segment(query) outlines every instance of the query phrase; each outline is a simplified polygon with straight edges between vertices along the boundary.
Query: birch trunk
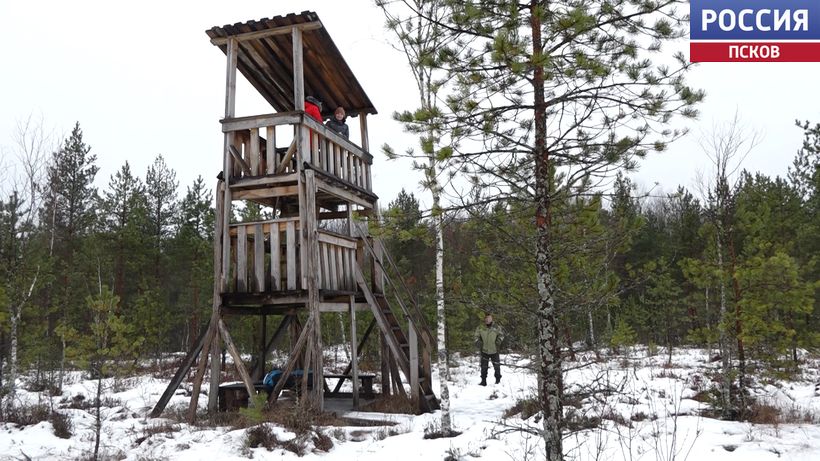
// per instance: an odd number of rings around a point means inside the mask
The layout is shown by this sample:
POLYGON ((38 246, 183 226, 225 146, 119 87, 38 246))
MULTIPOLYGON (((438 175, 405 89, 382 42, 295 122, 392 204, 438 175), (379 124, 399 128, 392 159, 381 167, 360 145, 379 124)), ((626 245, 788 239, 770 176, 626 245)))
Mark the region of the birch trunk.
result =
POLYGON ((446 320, 444 298, 444 276, 443 261, 444 257, 443 238, 443 221, 440 206, 440 193, 436 179, 436 172, 435 159, 430 156, 430 167, 431 187, 433 199, 433 216, 436 238, 436 294, 437 316, 437 334, 438 364, 440 385, 441 430, 444 435, 452 432, 449 391, 447 380, 448 374, 446 340, 446 320))

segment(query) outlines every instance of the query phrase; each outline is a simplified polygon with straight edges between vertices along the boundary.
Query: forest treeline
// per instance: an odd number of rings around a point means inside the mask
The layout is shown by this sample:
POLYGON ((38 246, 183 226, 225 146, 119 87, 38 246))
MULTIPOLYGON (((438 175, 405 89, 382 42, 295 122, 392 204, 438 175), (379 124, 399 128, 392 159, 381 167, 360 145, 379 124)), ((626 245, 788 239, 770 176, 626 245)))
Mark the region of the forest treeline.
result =
MULTIPOLYGON (((820 344, 818 305, 820 241, 819 185, 820 125, 801 124, 803 144, 785 178, 744 171, 720 175, 720 163, 697 191, 679 187, 672 193, 643 194, 628 177, 618 175, 610 191, 597 190, 585 183, 571 191, 556 191, 553 219, 556 233, 552 249, 561 340, 569 355, 578 347, 616 348, 642 342, 650 347, 692 345, 715 347, 734 359, 753 360, 778 373, 795 370, 802 351, 820 344)), ((63 370, 87 366, 90 351, 125 362, 160 358, 165 353, 189 350, 207 321, 212 307, 213 178, 199 178, 182 188, 160 154, 142 175, 126 163, 105 182, 99 179, 96 158, 78 123, 56 150, 42 153, 31 142, 19 144, 19 177, 4 179, 0 209, 0 334, 3 385, 23 370, 32 371, 37 385, 60 388, 63 370)), ((447 339, 450 351, 473 352, 472 334, 484 312, 492 312, 508 334, 508 349, 532 353, 538 335, 536 324, 537 297, 532 200, 509 199, 447 210, 444 220, 447 339)), ((381 236, 432 325, 435 318, 434 245, 429 216, 412 193, 401 192, 382 213, 382 226, 372 231, 381 236)), ((236 319, 236 345, 248 352, 261 341, 255 319, 236 319)), ((343 343, 343 322, 326 322, 325 344, 343 343)), ((265 211, 252 207, 235 211, 235 220, 257 220, 265 211)), ((37 139, 37 131, 26 131, 20 139, 37 139)))

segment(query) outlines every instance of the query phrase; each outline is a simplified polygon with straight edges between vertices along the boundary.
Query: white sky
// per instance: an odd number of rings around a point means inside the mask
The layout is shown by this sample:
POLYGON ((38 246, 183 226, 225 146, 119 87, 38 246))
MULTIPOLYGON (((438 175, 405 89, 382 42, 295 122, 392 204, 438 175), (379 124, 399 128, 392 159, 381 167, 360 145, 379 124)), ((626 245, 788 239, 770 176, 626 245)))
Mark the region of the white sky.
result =
MULTIPOLYGON (((54 129, 58 140, 63 139, 78 120, 101 168, 97 182, 102 189, 112 175, 127 159, 141 177, 156 155, 161 152, 180 180, 180 194, 200 174, 211 184, 221 165, 222 135, 218 121, 224 114, 225 54, 212 45, 203 31, 213 26, 308 10, 316 11, 380 114, 368 118, 375 190, 384 206, 403 187, 418 193, 419 174, 410 172, 407 164, 388 162, 377 148, 387 141, 399 151, 416 144, 389 115, 394 111, 416 107, 415 86, 402 55, 387 43, 393 37, 383 28, 384 18, 371 0, 261 1, 167 1, 144 0, 140 2, 29 0, 0 2, 0 43, 4 44, 0 81, 0 154, 0 165, 8 164, 15 123, 32 113, 45 119, 46 126, 54 129)), ((700 65, 689 75, 691 85, 707 90, 707 101, 700 106, 701 119, 689 125, 693 133, 670 148, 668 152, 650 157, 634 177, 645 189, 657 182, 664 191, 673 191, 678 184, 692 186, 698 169, 708 169, 708 163, 697 146, 697 134, 714 123, 732 118, 736 109, 747 126, 760 131, 765 139, 745 161, 746 168, 783 176, 801 142, 802 132, 792 125, 795 118, 820 121, 820 63, 722 63, 700 65)), ((253 115, 272 111, 244 80, 239 87, 237 115, 253 115)), ((350 119, 352 139, 358 141, 356 119, 350 119)))

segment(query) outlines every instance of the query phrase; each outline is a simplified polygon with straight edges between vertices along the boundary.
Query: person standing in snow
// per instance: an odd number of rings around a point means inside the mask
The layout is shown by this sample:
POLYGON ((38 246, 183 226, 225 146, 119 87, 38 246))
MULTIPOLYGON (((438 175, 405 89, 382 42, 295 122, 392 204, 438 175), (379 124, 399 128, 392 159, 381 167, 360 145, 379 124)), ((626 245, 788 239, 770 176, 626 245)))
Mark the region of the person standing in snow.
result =
POLYGON ((326 122, 326 126, 335 132, 339 133, 341 135, 345 138, 349 138, 349 128, 345 121, 346 117, 345 109, 340 106, 335 109, 334 113, 334 117, 330 119, 326 122))
POLYGON ((495 384, 499 384, 501 379, 499 350, 504 338, 504 334, 500 327, 494 325, 492 314, 486 314, 483 324, 477 328, 474 335, 476 346, 480 352, 480 360, 481 380, 479 384, 486 387, 486 377, 487 379, 489 361, 492 361, 494 369, 495 384))

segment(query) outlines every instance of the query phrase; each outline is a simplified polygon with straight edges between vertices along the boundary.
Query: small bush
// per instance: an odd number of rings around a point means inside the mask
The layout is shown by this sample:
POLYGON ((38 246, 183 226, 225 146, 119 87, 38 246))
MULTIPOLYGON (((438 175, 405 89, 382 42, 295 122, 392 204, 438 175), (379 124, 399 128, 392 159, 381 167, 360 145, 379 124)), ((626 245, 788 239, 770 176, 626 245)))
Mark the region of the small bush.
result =
POLYGON ((509 418, 514 416, 520 414, 521 419, 525 420, 540 412, 541 410, 539 401, 534 397, 530 397, 528 398, 520 399, 511 407, 504 411, 503 418, 509 418))
POLYGON ((169 422, 164 422, 162 423, 150 425, 143 429, 143 435, 135 440, 135 444, 139 445, 146 440, 154 435, 159 434, 167 434, 180 431, 182 427, 178 424, 174 424, 169 422))
POLYGON ((276 448, 281 448, 301 456, 305 455, 305 442, 306 438, 303 436, 298 436, 292 439, 285 441, 280 441, 267 424, 262 424, 248 429, 246 434, 246 438, 245 442, 247 447, 252 448, 258 448, 262 447, 270 451, 276 448))
POLYGON ((269 451, 280 445, 280 443, 276 436, 271 430, 269 426, 265 424, 262 424, 248 429, 246 436, 246 443, 251 448, 256 448, 263 447, 269 450, 269 451))
POLYGON ((3 420, 21 426, 27 426, 36 424, 48 420, 51 414, 50 408, 44 404, 38 404, 34 405, 24 405, 10 406, 4 409, 3 420))
POLYGON ((69 439, 73 434, 73 423, 69 416, 53 410, 48 420, 51 422, 54 435, 60 438, 69 439))
POLYGON ((780 422, 781 410, 773 405, 757 402, 753 402, 748 408, 746 414, 748 421, 757 424, 762 424, 775 425, 780 422))
POLYGON ((325 452, 329 452, 333 448, 334 444, 332 439, 327 435, 322 432, 317 432, 313 438, 314 447, 318 450, 325 452))
POLYGON ((565 418, 565 426, 569 432, 577 432, 585 430, 592 429, 599 427, 602 421, 601 417, 595 416, 589 416, 586 414, 582 414, 574 408, 567 411, 565 418))

